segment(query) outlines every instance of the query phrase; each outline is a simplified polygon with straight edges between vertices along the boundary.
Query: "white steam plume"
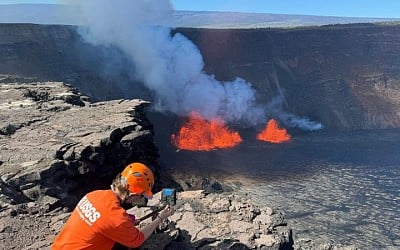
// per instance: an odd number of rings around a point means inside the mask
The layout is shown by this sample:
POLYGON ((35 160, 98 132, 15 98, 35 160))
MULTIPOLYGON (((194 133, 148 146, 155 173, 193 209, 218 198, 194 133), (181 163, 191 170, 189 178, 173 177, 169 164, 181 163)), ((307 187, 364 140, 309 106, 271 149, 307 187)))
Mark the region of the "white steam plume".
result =
POLYGON ((284 122, 287 126, 310 130, 322 129, 322 125, 311 121, 306 118, 300 118, 283 110, 281 99, 274 99, 266 108, 256 104, 256 94, 250 83, 240 78, 230 82, 221 82, 203 72, 204 62, 198 48, 188 39, 181 34, 171 35, 171 28, 173 21, 173 11, 171 3, 167 0, 64 0, 69 4, 78 7, 77 22, 82 23, 85 28, 81 33, 87 41, 95 45, 116 46, 131 58, 134 64, 135 77, 140 80, 155 94, 154 107, 160 111, 170 111, 179 115, 187 115, 192 111, 197 111, 204 117, 208 119, 220 117, 229 122, 239 122, 243 125, 254 125, 266 122, 267 115, 271 115, 284 122))
POLYGON ((218 116, 227 121, 239 121, 254 124, 265 121, 264 111, 256 104, 255 91, 248 82, 239 78, 231 82, 219 82, 212 76, 203 73, 204 61, 198 49, 190 40, 178 33, 172 36, 170 26, 172 18, 172 8, 170 2, 166 0, 92 0, 72 0, 67 2, 78 6, 84 24, 87 28, 87 32, 84 37, 90 42, 97 45, 109 45, 116 46, 124 51, 134 62, 136 77, 156 94, 155 107, 159 110, 167 110, 180 115, 186 115, 190 112, 195 110, 208 119, 218 116))
MULTIPOLYGON (((307 118, 304 117, 302 118, 288 112, 284 111, 283 107, 284 99, 282 95, 277 95, 279 96, 274 97, 268 104, 266 108, 270 114, 269 115, 274 117, 285 124, 286 126, 299 128, 308 131, 312 131, 319 130, 323 128, 323 125, 320 123, 312 121, 307 118)), ((282 93, 284 92, 282 89, 282 93)))

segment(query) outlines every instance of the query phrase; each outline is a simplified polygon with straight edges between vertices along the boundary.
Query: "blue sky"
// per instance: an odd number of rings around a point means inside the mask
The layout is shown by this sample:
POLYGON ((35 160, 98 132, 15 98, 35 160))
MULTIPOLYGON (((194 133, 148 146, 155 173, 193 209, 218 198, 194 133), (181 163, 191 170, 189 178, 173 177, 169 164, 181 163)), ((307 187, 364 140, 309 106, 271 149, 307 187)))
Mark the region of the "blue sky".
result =
MULTIPOLYGON (((320 16, 340 16, 363 17, 400 18, 400 0, 171 0, 176 10, 190 10, 213 11, 226 11, 247 12, 266 13, 289 14, 322 15, 320 16)), ((0 0, 1 4, 20 3, 60 3, 62 0, 0 0)))

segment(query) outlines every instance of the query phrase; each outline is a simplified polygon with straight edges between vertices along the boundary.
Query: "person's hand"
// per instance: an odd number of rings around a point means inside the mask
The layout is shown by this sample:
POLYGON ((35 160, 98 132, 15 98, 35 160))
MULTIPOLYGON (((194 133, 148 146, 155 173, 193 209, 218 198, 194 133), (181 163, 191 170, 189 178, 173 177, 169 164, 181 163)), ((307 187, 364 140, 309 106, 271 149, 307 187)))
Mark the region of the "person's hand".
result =
POLYGON ((175 210, 173 207, 168 206, 161 211, 160 212, 157 217, 159 217, 161 220, 162 221, 164 220, 173 214, 174 214, 175 210))
POLYGON ((133 222, 135 226, 139 225, 141 221, 138 219, 136 220, 133 221, 133 222))
POLYGON ((136 226, 140 224, 140 219, 136 219, 136 217, 132 214, 128 214, 128 216, 129 216, 131 220, 134 224, 136 226))

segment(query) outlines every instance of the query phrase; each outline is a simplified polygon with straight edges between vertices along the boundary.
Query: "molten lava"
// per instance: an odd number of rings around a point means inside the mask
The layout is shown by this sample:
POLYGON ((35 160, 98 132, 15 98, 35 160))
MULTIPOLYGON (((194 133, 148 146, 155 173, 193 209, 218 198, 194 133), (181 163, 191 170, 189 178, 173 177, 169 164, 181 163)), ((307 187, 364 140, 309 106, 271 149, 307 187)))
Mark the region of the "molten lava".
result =
POLYGON ((192 112, 189 117, 187 123, 182 126, 177 135, 173 134, 171 137, 172 142, 177 148, 181 149, 199 151, 208 151, 219 148, 227 148, 232 147, 240 143, 242 140, 238 132, 231 131, 228 127, 226 127, 221 119, 213 119, 210 121, 205 120, 201 115, 195 112, 192 112))
POLYGON ((280 143, 288 141, 291 137, 284 128, 279 128, 277 121, 273 119, 271 119, 267 124, 263 131, 262 131, 257 135, 257 139, 260 140, 275 143, 280 143))

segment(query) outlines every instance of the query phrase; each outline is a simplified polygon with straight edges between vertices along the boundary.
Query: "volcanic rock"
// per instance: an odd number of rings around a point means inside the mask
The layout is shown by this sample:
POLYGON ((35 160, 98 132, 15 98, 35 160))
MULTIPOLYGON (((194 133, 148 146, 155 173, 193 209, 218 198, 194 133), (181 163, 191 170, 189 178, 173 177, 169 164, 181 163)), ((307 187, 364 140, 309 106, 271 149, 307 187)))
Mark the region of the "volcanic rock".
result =
POLYGON ((87 191, 95 186, 108 181, 130 161, 143 161, 155 166, 157 159, 157 151, 152 139, 152 127, 145 118, 143 110, 149 103, 141 100, 117 100, 106 102, 89 103, 87 97, 81 95, 74 89, 58 82, 39 82, 30 84, 4 83, 0 85, 1 102, 0 107, 2 118, 0 126, 2 132, 0 137, 2 166, 0 171, 2 184, 7 191, 6 198, 16 204, 33 201, 43 201, 47 205, 51 207, 59 201, 66 205, 74 204, 87 191), (48 196, 53 199, 44 198, 48 196))
MULTIPOLYGON (((164 244, 165 249, 268 249, 290 249, 293 244, 292 233, 285 220, 275 220, 276 217, 282 218, 281 213, 268 207, 256 207, 243 197, 239 197, 233 193, 215 193, 209 194, 202 190, 195 191, 186 191, 178 193, 176 211, 169 219, 170 223, 166 223, 161 233, 157 234, 152 237, 143 245, 141 249, 160 249, 160 244, 164 244)), ((128 212, 138 215, 149 213, 149 208, 138 208, 134 207, 128 212)), ((160 193, 157 193, 149 205, 156 205, 160 198, 160 193)), ((142 224, 146 224, 145 220, 142 224)))
MULTIPOLYGON (((25 247, 53 235, 55 230, 48 226, 53 214, 70 210, 85 193, 96 188, 108 187, 112 179, 128 162, 141 161, 153 166, 156 173, 158 153, 153 141, 151 124, 147 121, 144 110, 149 103, 142 100, 115 100, 107 102, 90 103, 88 97, 82 95, 75 89, 60 82, 37 82, 23 83, 3 82, 0 86, 0 132, 1 163, 0 174, 0 225, 2 246, 8 249, 25 247)), ((34 248, 42 248, 42 245, 34 244, 34 248)))

